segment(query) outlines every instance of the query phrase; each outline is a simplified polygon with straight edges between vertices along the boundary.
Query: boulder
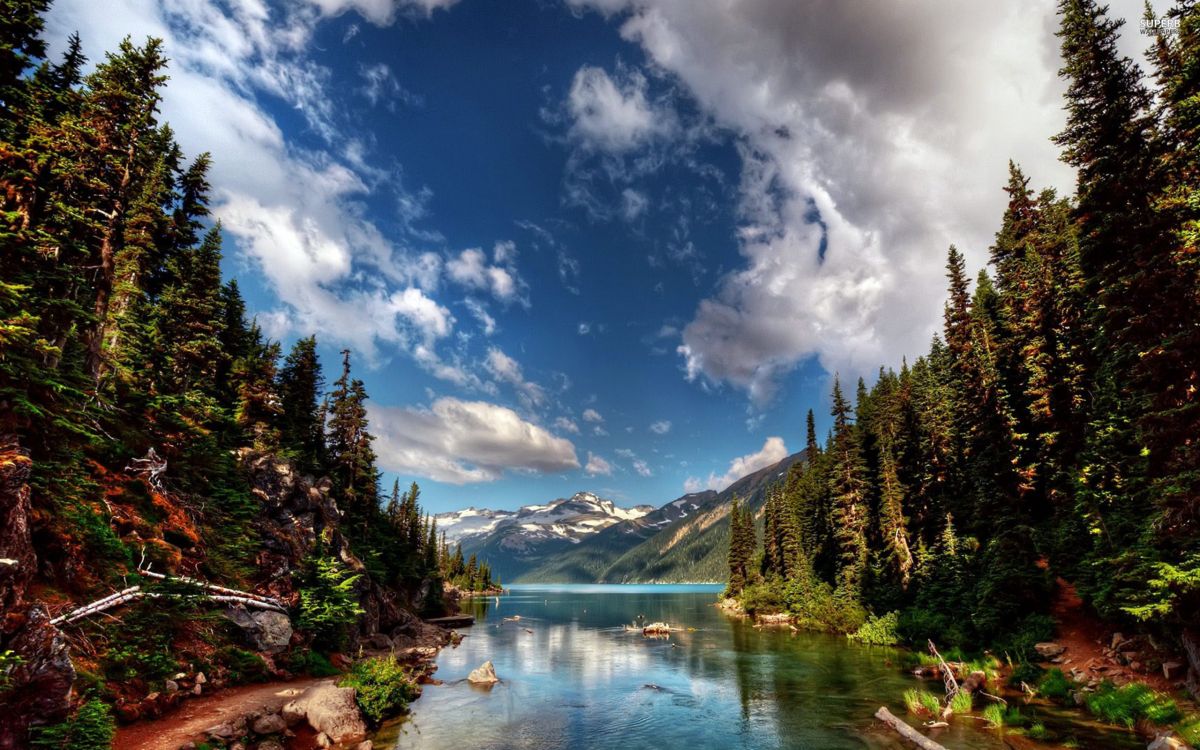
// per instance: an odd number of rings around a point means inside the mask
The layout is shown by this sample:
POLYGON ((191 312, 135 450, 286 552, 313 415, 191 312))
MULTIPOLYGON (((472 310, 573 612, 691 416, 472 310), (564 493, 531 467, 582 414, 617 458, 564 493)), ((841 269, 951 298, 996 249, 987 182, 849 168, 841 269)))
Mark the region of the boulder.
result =
POLYGON ((285 746, 279 741, 275 739, 268 739, 260 742, 256 745, 256 750, 285 750, 285 746))
POLYGON ((270 735, 283 733, 286 729, 287 725, 284 719, 280 714, 272 713, 268 713, 254 720, 251 727, 254 733, 260 735, 270 735))
POLYGON ((278 653, 286 649, 290 642, 293 631, 290 619, 284 613, 271 610, 249 610, 244 606, 239 604, 225 610, 224 616, 239 628, 246 643, 257 652, 278 653))
POLYGON ((1191 750, 1189 745, 1172 732, 1168 732, 1157 736, 1147 746, 1147 750, 1191 750))
POLYGON ((973 693, 986 687, 987 681, 987 676, 985 672, 976 670, 970 673, 962 682, 961 689, 968 693, 973 693))
POLYGON ((493 663, 489 660, 483 663, 480 667, 470 672, 468 676, 468 681, 474 684, 489 685, 499 682, 499 678, 496 674, 493 663))
POLYGON ((335 745, 350 745, 366 739, 367 727, 355 700, 355 690, 351 688, 341 688, 329 682, 308 689, 295 701, 285 706, 282 714, 286 723, 288 716, 302 711, 309 725, 317 732, 326 735, 335 745))
POLYGON ((5 645, 5 649, 11 650, 23 660, 8 675, 8 689, 0 694, 0 750, 14 750, 27 747, 26 740, 29 726, 33 723, 43 724, 61 721, 70 711, 76 674, 69 652, 69 647, 62 633, 50 622, 51 618, 43 605, 37 604, 26 613, 24 624, 5 645))
POLYGON ((377 633, 366 637, 361 640, 362 647, 372 650, 386 651, 393 649, 393 643, 391 638, 385 634, 381 633, 377 633))
POLYGON ((173 680, 164 680, 164 690, 168 693, 175 693, 179 691, 179 686, 177 682, 173 680))
POLYGON ((1040 656, 1047 659, 1059 656, 1066 651, 1066 647, 1054 642, 1044 642, 1035 644, 1035 649, 1040 656))
POLYGON ((306 719, 306 713, 304 707, 296 701, 291 701, 283 706, 280 712, 280 716, 288 727, 293 727, 305 721, 306 719))

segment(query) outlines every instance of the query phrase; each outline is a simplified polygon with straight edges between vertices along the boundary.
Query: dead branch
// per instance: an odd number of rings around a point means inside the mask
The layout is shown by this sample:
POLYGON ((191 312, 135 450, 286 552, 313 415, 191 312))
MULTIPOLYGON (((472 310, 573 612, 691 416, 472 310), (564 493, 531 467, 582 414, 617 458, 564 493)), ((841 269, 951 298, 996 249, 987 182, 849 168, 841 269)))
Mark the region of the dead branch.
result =
POLYGON ((960 688, 959 684, 951 668, 940 654, 931 639, 928 642, 928 647, 931 654, 938 659, 944 678, 946 697, 947 703, 959 692, 960 688))
POLYGON ((165 492, 162 482, 162 476, 166 471, 168 463, 165 459, 159 457, 155 449, 149 448, 145 457, 132 459, 131 465, 127 466, 125 470, 137 474, 143 475, 148 483, 156 490, 160 492, 165 492))
POLYGON ((923 750, 947 750, 945 747, 928 738, 894 715, 885 707, 880 707, 874 717, 890 726, 903 737, 923 750))
POLYGON ((159 580, 173 580, 200 587, 216 593, 258 600, 262 603, 269 604, 280 609, 285 609, 284 604, 278 600, 273 598, 220 586, 184 576, 168 576, 145 569, 138 571, 140 575, 159 580))

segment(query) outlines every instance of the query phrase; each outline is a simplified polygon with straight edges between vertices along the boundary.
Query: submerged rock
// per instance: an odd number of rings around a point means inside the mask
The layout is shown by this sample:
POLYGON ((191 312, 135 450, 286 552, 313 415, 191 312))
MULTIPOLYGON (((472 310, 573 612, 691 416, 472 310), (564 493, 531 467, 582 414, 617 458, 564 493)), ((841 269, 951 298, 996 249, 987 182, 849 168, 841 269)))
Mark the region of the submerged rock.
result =
POLYGON ((475 684, 490 685, 499 682, 499 678, 496 674, 493 663, 489 660, 471 672, 468 677, 468 681, 475 684))

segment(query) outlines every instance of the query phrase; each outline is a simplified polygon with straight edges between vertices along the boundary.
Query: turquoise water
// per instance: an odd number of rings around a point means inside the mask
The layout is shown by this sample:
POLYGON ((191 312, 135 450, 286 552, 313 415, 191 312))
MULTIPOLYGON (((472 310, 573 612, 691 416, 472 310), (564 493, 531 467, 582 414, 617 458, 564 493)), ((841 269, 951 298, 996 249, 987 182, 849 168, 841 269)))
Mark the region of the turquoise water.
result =
MULTIPOLYGON (((438 659, 440 686, 427 686, 408 721, 377 738, 377 746, 419 750, 594 748, 649 749, 808 748, 825 750, 905 747, 890 730, 881 728, 871 717, 881 704, 903 717, 902 692, 912 686, 940 690, 940 684, 923 684, 900 669, 896 650, 859 646, 837 637, 754 627, 744 621, 727 617, 714 607, 720 585, 517 585, 504 597, 470 601, 465 609, 479 618, 459 647, 444 649, 438 659), (666 640, 649 639, 621 627, 638 616, 696 630, 674 633, 666 640), (469 672, 490 658, 502 682, 488 689, 465 681, 469 672)), ((963 717, 935 738, 952 750, 1014 748, 995 732, 982 730, 980 721, 963 717)), ((1126 746, 1122 736, 1081 737, 1079 747, 1112 748, 1126 746)))

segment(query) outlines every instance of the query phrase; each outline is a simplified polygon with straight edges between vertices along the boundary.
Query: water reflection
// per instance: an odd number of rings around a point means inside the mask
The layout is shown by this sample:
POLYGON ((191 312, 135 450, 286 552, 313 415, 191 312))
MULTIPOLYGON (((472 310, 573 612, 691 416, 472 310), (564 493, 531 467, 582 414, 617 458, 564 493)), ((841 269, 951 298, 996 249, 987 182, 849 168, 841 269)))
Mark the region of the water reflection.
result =
MULTIPOLYGON (((427 750, 482 748, 537 750, 562 747, 707 749, 712 748, 902 748, 897 738, 876 727, 871 715, 884 702, 899 710, 899 696, 915 682, 897 669, 893 650, 853 646, 841 638, 756 628, 745 622, 726 618, 712 606, 720 587, 649 586, 637 587, 521 587, 500 599, 474 599, 467 609, 479 619, 458 648, 444 650, 438 660, 441 686, 430 686, 414 707, 412 719, 379 739, 377 746, 427 750), (650 639, 622 627, 641 615, 646 622, 660 621, 695 629, 672 633, 669 639, 650 639), (488 658, 493 661, 501 682, 487 691, 473 689, 464 677, 488 658)), ((939 739, 951 748, 1006 748, 1000 736, 968 721, 955 724, 939 739)), ((1080 747, 1118 747, 1107 739, 1103 744, 1082 743, 1080 747)))

